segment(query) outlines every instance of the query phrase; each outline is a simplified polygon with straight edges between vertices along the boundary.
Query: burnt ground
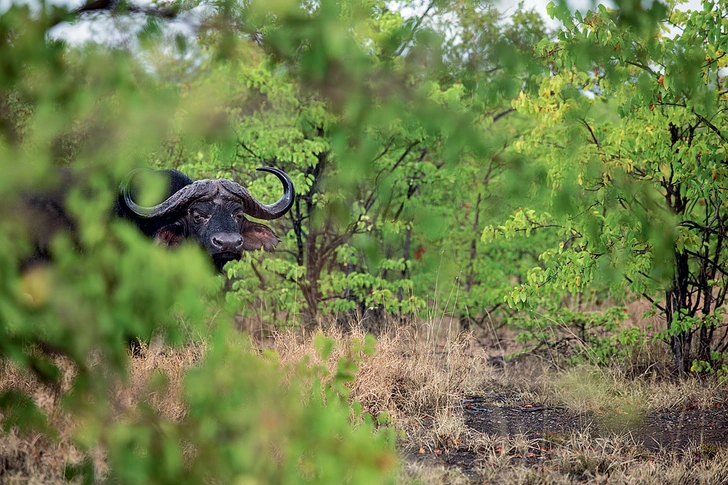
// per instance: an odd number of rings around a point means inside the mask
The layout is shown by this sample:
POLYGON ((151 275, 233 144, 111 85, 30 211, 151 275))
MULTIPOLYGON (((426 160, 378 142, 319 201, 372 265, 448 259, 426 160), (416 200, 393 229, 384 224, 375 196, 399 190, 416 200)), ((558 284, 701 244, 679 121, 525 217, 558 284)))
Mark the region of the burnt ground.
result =
POLYGON ((528 402, 520 400, 517 393, 503 393, 468 396, 459 403, 466 427, 471 431, 496 439, 523 437, 529 445, 527 451, 501 450, 499 445, 485 449, 463 443, 451 442, 449 446, 443 446, 432 453, 422 450, 407 457, 412 460, 439 464, 447 468, 455 467, 467 474, 474 470, 483 453, 512 453, 518 462, 529 467, 538 467, 551 457, 552 448, 566 444, 572 435, 597 438, 618 435, 630 437, 635 447, 641 449, 646 456, 674 452, 678 454, 687 449, 717 450, 728 444, 728 405, 716 404, 710 409, 701 409, 689 402, 685 406, 665 408, 643 415, 628 414, 621 412, 577 414, 563 406, 549 406, 536 402, 528 402))

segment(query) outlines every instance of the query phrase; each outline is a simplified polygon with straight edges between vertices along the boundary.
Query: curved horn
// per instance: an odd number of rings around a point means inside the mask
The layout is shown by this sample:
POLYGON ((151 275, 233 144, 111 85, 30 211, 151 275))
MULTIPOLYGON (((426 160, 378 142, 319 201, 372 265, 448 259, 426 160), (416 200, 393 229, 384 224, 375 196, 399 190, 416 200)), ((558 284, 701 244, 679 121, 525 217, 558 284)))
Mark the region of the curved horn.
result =
POLYGON ((290 209, 295 199, 295 189, 292 181, 286 173, 276 168, 268 167, 261 167, 256 170, 272 173, 280 180, 284 189, 284 193, 276 203, 266 205, 261 203, 252 196, 247 189, 234 182, 227 180, 221 180, 224 188, 233 194, 243 199, 246 203, 246 207, 245 212, 252 217, 263 220, 270 220, 278 218, 286 214, 290 209))
POLYGON ((131 180, 135 174, 145 169, 136 169, 129 173, 120 186, 120 193, 127 208, 137 216, 147 219, 165 216, 178 210, 195 200, 215 193, 219 190, 220 180, 201 180, 185 186, 173 194, 163 202, 154 206, 148 207, 138 205, 133 200, 129 189, 131 180))
POLYGON ((129 173, 125 180, 120 186, 120 193, 128 209, 139 217, 149 219, 168 215, 198 199, 216 194, 221 187, 243 200, 246 206, 245 212, 255 218, 266 220, 279 218, 289 211, 295 199, 295 190, 291 179, 286 173, 279 169, 268 167, 263 167, 256 169, 275 174, 283 184, 284 192, 280 199, 273 204, 265 205, 261 203, 250 194, 248 190, 235 182, 223 179, 219 180, 201 180, 185 186, 173 194, 169 198, 157 205, 150 207, 141 206, 135 203, 131 196, 129 188, 131 180, 135 174, 144 169, 138 169, 129 173))

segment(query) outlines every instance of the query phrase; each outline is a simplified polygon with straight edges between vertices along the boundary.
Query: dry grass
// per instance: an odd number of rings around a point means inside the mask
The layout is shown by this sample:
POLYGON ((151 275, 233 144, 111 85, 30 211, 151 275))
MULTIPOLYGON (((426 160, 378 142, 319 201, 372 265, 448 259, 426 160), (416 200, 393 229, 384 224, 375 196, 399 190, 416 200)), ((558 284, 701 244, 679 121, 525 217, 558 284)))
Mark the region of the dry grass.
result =
MULTIPOLYGON (((83 442, 84 426, 82 416, 74 420, 64 406, 61 398, 71 387, 75 371, 67 360, 58 356, 53 362, 61 371, 61 384, 55 389, 41 385, 32 374, 19 370, 17 366, 3 361, 0 373, 0 392, 16 390, 30 396, 46 417, 50 428, 55 431, 55 438, 50 438, 41 433, 31 431, 20 435, 16 430, 0 435, 0 483, 45 484, 68 483, 65 477, 66 467, 77 467, 89 460, 93 463, 96 475, 100 479, 104 477, 107 467, 103 449, 97 446, 91 446, 89 451, 85 451, 78 446, 79 437, 83 442)), ((179 349, 151 349, 142 345, 139 358, 130 359, 129 378, 112 386, 110 401, 112 406, 110 419, 133 419, 139 402, 144 402, 153 408, 161 415, 173 420, 181 419, 186 413, 182 398, 182 378, 186 370, 197 361, 204 352, 204 348, 190 347, 179 349)))
POLYGON ((85 458, 85 454, 76 446, 71 438, 75 426, 62 409, 60 401, 61 393, 69 389, 75 371, 65 359, 57 358, 55 363, 61 371, 61 379, 59 388, 55 389, 40 385, 36 378, 7 362, 0 363, 0 391, 15 390, 32 397, 35 404, 46 416, 49 426, 57 431, 57 439, 53 440, 38 432, 31 432, 21 435, 15 429, 3 434, 0 440, 0 478, 3 483, 64 483, 63 474, 66 465, 79 465, 85 458))
POLYGON ((192 346, 175 349, 161 349, 153 344, 151 348, 144 345, 140 348, 138 357, 130 359, 129 380, 115 387, 113 399, 118 412, 126 412, 136 408, 136 403, 143 400, 163 416, 173 421, 179 421, 185 416, 186 410, 183 400, 183 379, 186 371, 204 356, 206 350, 204 346, 192 346))
MULTIPOLYGON (((455 412, 463 396, 479 388, 493 370, 486 362, 488 356, 468 334, 461 334, 436 327, 432 323, 421 326, 403 326, 378 336, 375 354, 360 363, 356 380, 351 387, 351 399, 361 403, 364 411, 393 425, 407 435, 402 445, 410 449, 435 448, 443 441, 456 438, 465 431, 462 418, 455 412)), ((290 330, 275 334, 272 340, 263 344, 279 354, 283 365, 298 362, 305 356, 314 364, 319 364, 313 344, 313 338, 302 338, 299 332, 290 330)), ((350 353, 352 342, 364 339, 365 333, 361 327, 353 326, 345 331, 333 325, 318 330, 336 342, 335 350, 327 364, 333 373, 337 359, 350 353)))
MULTIPOLYGON (((728 463, 724 460, 707 459, 701 449, 692 449, 680 454, 671 453, 648 455, 626 437, 596 438, 588 434, 577 434, 561 445, 551 447, 548 457, 535 466, 524 462, 522 455, 513 451, 523 447, 522 443, 517 442, 510 446, 506 443, 498 448, 506 451, 484 454, 476 469, 472 471, 465 483, 550 484, 641 484, 648 485, 657 483, 681 485, 692 484, 723 484, 728 480, 728 463)), ((529 444, 529 450, 541 443, 534 442, 529 444)), ((435 483, 427 479, 423 483, 435 483)))
MULTIPOLYGON (((630 430, 641 425, 646 414, 656 410, 687 405, 701 409, 710 409, 727 400, 728 392, 714 379, 673 379, 658 369, 640 364, 649 360, 659 363, 657 347, 647 346, 627 364, 613 368, 590 366, 557 368, 538 358, 527 358, 502 367, 489 365, 489 359, 499 352, 497 347, 482 346, 471 334, 458 334, 447 321, 434 321, 415 326, 392 326, 378 338, 376 354, 362 363, 351 395, 374 415, 386 413, 394 426, 404 434, 400 445, 404 458, 400 483, 444 483, 459 484, 482 483, 626 483, 722 483, 728 464, 722 447, 695 443, 682 450, 649 451, 639 444, 630 430), (510 408, 529 403, 557 407, 575 415, 575 432, 534 438, 520 434, 510 435, 492 434, 474 429, 466 421, 462 409, 464 396, 498 394, 497 407, 510 408)), ((303 354, 314 355, 311 339, 302 338, 295 331, 277 333, 270 346, 280 354, 283 361, 296 362, 303 354)), ((355 325, 346 334, 333 327, 321 330, 336 341, 341 355, 345 354, 351 339, 363 338, 363 331, 355 325)))
MULTIPOLYGON (((709 484, 728 483, 728 447, 697 442, 678 450, 647 450, 630 431, 648 412, 673 407, 715 408, 726 402, 728 390, 711 379, 670 379, 653 369, 635 374, 638 363, 609 369, 589 366, 557 369, 534 357, 500 366, 488 360, 500 351, 468 333, 459 333, 448 319, 426 322, 387 325, 389 330, 378 336, 375 355, 363 358, 351 390, 351 398, 361 403, 364 411, 397 428, 403 458, 401 484, 422 483, 472 484, 477 483, 531 484, 620 483, 709 484), (525 404, 557 408, 575 417, 574 431, 537 435, 475 428, 464 413, 464 400, 470 396, 492 396, 493 409, 505 412, 525 404)), ((63 468, 91 459, 103 477, 105 463, 102 450, 94 448, 89 456, 76 446, 73 438, 79 424, 71 420, 60 404, 58 390, 49 390, 6 363, 0 376, 0 391, 13 388, 30 394, 59 433, 55 442, 36 434, 23 436, 11 431, 0 438, 0 483, 65 483, 63 468)), ((113 417, 132 417, 137 403, 143 401, 169 420, 181 420, 186 412, 182 397, 184 373, 203 356, 206 348, 198 346, 179 349, 142 349, 141 356, 130 360, 129 379, 115 386, 111 396, 113 417)), ((283 365, 296 365, 305 357, 311 365, 326 365, 333 374, 338 357, 350 355, 356 341, 364 340, 365 330, 355 323, 344 329, 334 324, 318 329, 337 344, 328 362, 319 362, 314 344, 315 332, 281 331, 257 342, 259 350, 275 350, 283 365)), ((74 370, 60 361, 63 372, 62 390, 69 388, 74 370)))
POLYGON ((645 376, 631 377, 625 374, 621 368, 608 368, 593 366, 581 366, 558 372, 543 380, 543 397, 547 402, 562 403, 574 412, 585 413, 600 410, 621 409, 626 410, 633 409, 646 413, 662 409, 688 406, 698 409, 709 409, 723 405, 728 397, 728 388, 717 379, 710 377, 691 377, 685 378, 645 376))

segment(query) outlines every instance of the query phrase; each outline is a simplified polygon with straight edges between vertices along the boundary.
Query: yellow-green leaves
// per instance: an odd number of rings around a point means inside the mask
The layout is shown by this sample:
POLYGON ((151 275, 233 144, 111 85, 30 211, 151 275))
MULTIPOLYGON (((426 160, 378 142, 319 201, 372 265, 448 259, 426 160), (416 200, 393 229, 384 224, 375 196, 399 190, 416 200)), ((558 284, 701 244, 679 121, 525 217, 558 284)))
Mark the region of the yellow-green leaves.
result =
MULTIPOLYGON (((556 42, 542 42, 537 46, 552 68, 542 79, 538 93, 522 93, 513 106, 536 121, 536 127, 518 141, 515 148, 546 168, 552 188, 554 226, 570 228, 558 248, 542 253, 544 266, 529 272, 528 283, 515 288, 508 303, 541 302, 529 288, 560 288, 570 294, 579 294, 595 283, 621 284, 658 300, 664 295, 670 303, 662 306, 678 369, 687 369, 690 337, 700 334, 702 355, 711 348, 713 331, 700 324, 695 309, 710 313, 720 306, 711 295, 723 292, 726 281, 721 269, 726 252, 723 225, 728 216, 725 212, 723 178, 725 134, 728 123, 721 98, 727 81, 718 73, 724 66, 725 38, 716 19, 725 17, 725 4, 706 2, 702 10, 683 14, 673 9, 670 16, 681 27, 672 35, 663 37, 655 27, 665 13, 661 7, 645 9, 621 2, 617 13, 601 6, 594 12, 570 15, 563 4, 549 6, 549 12, 566 22, 556 42)), ((523 213, 516 213, 509 224, 523 227, 523 213)), ((493 229, 487 229, 483 239, 492 239, 493 229)))
POLYGON ((486 244, 499 236, 507 238, 513 237, 517 234, 522 233, 526 236, 530 235, 532 231, 553 226, 553 218, 547 213, 539 213, 533 209, 520 209, 510 216, 506 223, 497 227, 490 226, 486 226, 482 233, 481 240, 486 244))

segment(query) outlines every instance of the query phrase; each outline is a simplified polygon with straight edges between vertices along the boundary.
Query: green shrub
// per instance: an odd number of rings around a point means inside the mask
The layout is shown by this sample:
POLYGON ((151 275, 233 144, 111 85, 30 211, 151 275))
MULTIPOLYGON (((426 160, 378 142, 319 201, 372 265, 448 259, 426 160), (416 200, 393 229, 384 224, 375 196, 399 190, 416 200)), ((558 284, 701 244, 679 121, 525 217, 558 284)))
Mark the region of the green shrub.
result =
MULTIPOLYGON (((39 433, 47 439, 66 438, 86 456, 80 463, 69 462, 64 477, 90 483, 101 480, 117 483, 331 483, 390 483, 397 464, 389 431, 354 413, 343 389, 357 366, 354 354, 340 363, 341 372, 331 376, 317 368, 282 369, 275 358, 254 352, 243 336, 233 329, 223 295, 224 283, 201 250, 190 243, 172 251, 158 247, 135 228, 111 217, 120 179, 133 167, 152 165, 173 136, 210 141, 225 139, 226 127, 197 121, 214 119, 217 107, 184 98, 180 84, 160 82, 141 58, 123 50, 96 46, 75 49, 47 38, 47 30, 67 14, 55 8, 34 13, 27 8, 14 6, 0 16, 0 174, 0 362, 19 380, 0 379, 0 412, 4 429, 39 433), (129 355, 128 340, 160 339, 171 353, 174 346, 193 346, 204 350, 188 368, 179 368, 183 383, 173 383, 167 375, 155 372, 140 387, 130 370, 138 363, 129 355), (28 193, 42 194, 59 185, 57 165, 70 168, 75 182, 64 186, 63 210, 51 207, 47 221, 27 208, 28 193), (49 240, 49 261, 28 267, 19 263, 33 254, 37 235, 25 237, 34 223, 49 240), (182 413, 167 415, 154 403, 161 395, 179 400, 182 413), (47 231, 61 211, 75 223, 74 231, 47 231), (186 124, 184 114, 195 108, 195 123, 186 124), (36 398, 48 390, 49 403, 36 398)), ((147 26, 148 41, 154 40, 154 18, 147 26)))

